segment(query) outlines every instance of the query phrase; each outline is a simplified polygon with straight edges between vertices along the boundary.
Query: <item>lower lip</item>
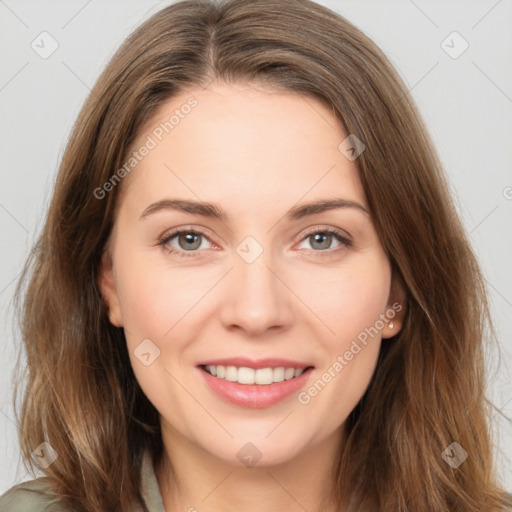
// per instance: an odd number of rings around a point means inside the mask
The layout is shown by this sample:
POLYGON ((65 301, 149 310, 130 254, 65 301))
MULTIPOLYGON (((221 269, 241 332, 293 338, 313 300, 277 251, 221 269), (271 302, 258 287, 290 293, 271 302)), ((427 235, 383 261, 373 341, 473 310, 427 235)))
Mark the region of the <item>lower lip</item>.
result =
POLYGON ((232 404, 243 407, 250 408, 265 408, 276 404, 287 397, 297 392, 303 387, 311 372, 312 367, 305 371, 298 377, 280 382, 267 385, 247 385, 238 383, 215 377, 200 367, 198 369, 212 391, 225 400, 232 404))

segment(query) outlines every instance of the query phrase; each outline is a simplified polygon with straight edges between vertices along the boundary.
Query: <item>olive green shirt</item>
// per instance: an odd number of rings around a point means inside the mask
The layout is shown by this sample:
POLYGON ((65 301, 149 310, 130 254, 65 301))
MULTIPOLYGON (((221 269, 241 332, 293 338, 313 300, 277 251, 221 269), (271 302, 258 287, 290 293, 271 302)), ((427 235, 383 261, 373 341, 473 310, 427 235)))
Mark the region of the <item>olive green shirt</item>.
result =
MULTIPOLYGON (((69 512, 69 509, 63 507, 58 498, 53 492, 48 478, 42 477, 19 484, 13 487, 0 497, 0 512, 69 512)), ((165 512, 165 510, 159 488, 158 483, 153 467, 150 456, 146 454, 143 460, 141 474, 143 497, 150 512, 165 512)))

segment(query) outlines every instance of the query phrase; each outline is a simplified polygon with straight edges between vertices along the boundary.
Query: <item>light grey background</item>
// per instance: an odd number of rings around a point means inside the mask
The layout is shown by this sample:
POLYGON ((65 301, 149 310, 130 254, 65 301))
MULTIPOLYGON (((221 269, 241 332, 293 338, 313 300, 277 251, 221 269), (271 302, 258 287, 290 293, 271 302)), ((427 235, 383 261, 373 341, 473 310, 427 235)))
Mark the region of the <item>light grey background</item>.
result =
MULTIPOLYGON (((323 4, 341 13, 370 36, 385 52, 400 72, 418 105, 436 145, 454 191, 461 214, 485 273, 500 345, 501 359, 495 349, 489 348, 489 361, 493 377, 489 391, 498 408, 512 417, 512 137, 512 2, 505 0, 379 0, 322 0, 323 4), (453 59, 465 46, 464 40, 470 45, 465 52, 453 59)), ((73 122, 92 85, 114 51, 129 33, 149 15, 171 2, 86 0, 0 0, 0 153, 1 157, 0 222, 1 231, 0 306, 3 313, 0 346, 0 494, 16 483, 30 478, 19 460, 17 430, 11 405, 11 378, 18 340, 12 335, 12 295, 21 266, 41 226, 57 167, 73 122), (44 59, 30 46, 38 44, 40 52, 51 49, 52 39, 40 35, 44 30, 59 44, 54 54, 44 59)), ((497 416, 496 459, 505 487, 512 492, 512 424, 497 416)))

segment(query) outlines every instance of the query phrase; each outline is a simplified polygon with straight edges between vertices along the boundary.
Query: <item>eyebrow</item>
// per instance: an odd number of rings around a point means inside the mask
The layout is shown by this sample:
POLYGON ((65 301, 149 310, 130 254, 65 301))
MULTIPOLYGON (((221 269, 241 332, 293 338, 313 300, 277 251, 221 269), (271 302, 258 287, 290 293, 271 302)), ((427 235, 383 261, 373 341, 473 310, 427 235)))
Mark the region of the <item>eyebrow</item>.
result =
MULTIPOLYGON (((151 215, 161 211, 169 210, 180 211, 205 217, 217 219, 224 222, 228 221, 229 217, 225 211, 218 205, 213 203, 180 199, 163 199, 149 205, 143 212, 140 217, 141 221, 151 215)), ((343 199, 331 199, 312 202, 293 207, 285 214, 289 221, 297 220, 307 216, 322 213, 326 211, 343 208, 353 208, 361 211, 369 215, 369 211, 362 205, 354 201, 343 199)))

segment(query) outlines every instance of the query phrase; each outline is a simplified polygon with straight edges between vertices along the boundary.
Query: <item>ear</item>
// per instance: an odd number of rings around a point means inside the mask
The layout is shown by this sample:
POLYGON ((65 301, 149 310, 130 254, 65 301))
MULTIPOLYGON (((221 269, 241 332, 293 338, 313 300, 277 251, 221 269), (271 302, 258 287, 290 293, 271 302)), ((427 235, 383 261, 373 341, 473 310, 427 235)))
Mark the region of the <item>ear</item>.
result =
POLYGON ((104 301, 107 307, 109 319, 112 324, 117 327, 122 327, 123 323, 119 299, 116 286, 113 269, 113 264, 110 251, 107 247, 102 255, 98 277, 98 286, 104 301))
POLYGON ((389 296, 384 318, 385 324, 382 330, 382 338, 390 338, 398 334, 402 329, 406 312, 406 296, 405 287, 401 279, 394 272, 392 277, 389 296))

